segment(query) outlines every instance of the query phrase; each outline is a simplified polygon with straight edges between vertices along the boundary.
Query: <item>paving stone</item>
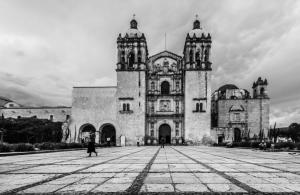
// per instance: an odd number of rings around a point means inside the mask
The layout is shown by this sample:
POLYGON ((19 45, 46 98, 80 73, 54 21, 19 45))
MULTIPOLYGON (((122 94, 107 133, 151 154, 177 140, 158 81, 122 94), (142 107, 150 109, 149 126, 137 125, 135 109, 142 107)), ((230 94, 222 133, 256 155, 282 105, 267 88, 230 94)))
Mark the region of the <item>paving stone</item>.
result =
POLYGON ((294 191, 288 188, 275 184, 259 184, 255 183, 257 184, 247 184, 250 186, 253 188, 254 188, 262 192, 294 192, 294 191))
POLYGON ((170 184, 144 184, 141 189, 140 192, 174 192, 174 187, 170 184))
POLYGON ((97 184, 81 184, 75 183, 77 184, 69 185, 57 191, 57 193, 76 193, 74 192, 79 193, 86 193, 88 192, 97 186, 97 184))
POLYGON ((122 183, 131 183, 133 182, 135 178, 131 177, 117 177, 109 179, 106 183, 119 183, 117 184, 122 183))
POLYGON ((219 175, 215 173, 195 173, 195 175, 199 178, 202 183, 231 183, 230 181, 219 175))
POLYGON ((101 185, 92 190, 91 192, 96 192, 94 193, 101 192, 123 192, 128 188, 129 188, 131 184, 130 183, 116 184, 109 183, 105 183, 101 185))
POLYGON ((208 188, 205 185, 201 184, 176 184, 175 187, 175 191, 178 192, 209 192, 208 188))
POLYGON ((145 179, 144 183, 151 184, 165 184, 172 183, 171 177, 149 177, 149 176, 145 179))
POLYGON ((210 189, 214 192, 246 192, 246 191, 239 187, 233 184, 207 184, 208 188, 210 189))

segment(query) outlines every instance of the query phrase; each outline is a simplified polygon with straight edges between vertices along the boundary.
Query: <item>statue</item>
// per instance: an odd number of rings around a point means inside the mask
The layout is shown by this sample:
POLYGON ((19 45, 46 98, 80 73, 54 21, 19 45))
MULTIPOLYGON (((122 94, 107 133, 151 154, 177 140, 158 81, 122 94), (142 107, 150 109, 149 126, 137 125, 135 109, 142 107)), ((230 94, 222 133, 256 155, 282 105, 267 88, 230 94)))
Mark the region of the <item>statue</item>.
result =
POLYGON ((64 123, 63 121, 62 128, 62 142, 65 143, 66 143, 67 139, 68 139, 70 134, 69 126, 69 122, 67 119, 64 123))

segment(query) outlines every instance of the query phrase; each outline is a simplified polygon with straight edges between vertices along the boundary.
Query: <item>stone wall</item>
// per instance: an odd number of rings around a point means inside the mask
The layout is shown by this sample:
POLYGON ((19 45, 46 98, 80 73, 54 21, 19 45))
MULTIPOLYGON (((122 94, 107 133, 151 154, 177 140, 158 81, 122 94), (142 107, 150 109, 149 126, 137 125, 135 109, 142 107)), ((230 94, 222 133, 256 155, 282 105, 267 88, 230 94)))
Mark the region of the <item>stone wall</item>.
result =
POLYGON ((96 142, 99 143, 100 127, 106 124, 110 124, 114 126, 116 131, 116 138, 120 138, 120 128, 117 120, 116 119, 116 112, 117 108, 115 94, 116 96, 116 87, 74 87, 72 94, 72 113, 71 122, 69 127, 71 132, 70 142, 79 142, 80 131, 83 125, 90 124, 94 126, 96 130, 96 142))
POLYGON ((267 136, 268 131, 269 127, 269 99, 249 99, 248 102, 248 127, 250 130, 250 136, 253 136, 254 134, 259 135, 260 129, 263 129, 264 131, 265 136, 267 136))
POLYGON ((117 92, 116 96, 117 100, 117 121, 119 121, 120 127, 120 135, 124 135, 126 139, 126 145, 136 145, 138 139, 144 138, 145 132, 145 99, 146 91, 145 93, 146 86, 146 82, 145 80, 146 76, 144 71, 118 71, 117 74, 117 92), (122 112, 122 103, 130 103, 130 111, 122 112))
POLYGON ((186 71, 185 78, 185 91, 184 89, 185 97, 185 139, 190 140, 196 142, 200 141, 204 135, 209 135, 211 126, 211 92, 210 81, 211 77, 210 72, 204 71, 186 71), (196 103, 203 103, 204 112, 195 112, 196 108, 196 103))
POLYGON ((243 112, 239 112, 241 119, 240 123, 245 123, 245 129, 250 129, 250 137, 254 137, 254 134, 259 135, 260 129, 263 129, 266 136, 269 128, 269 99, 227 99, 225 100, 218 100, 218 127, 221 128, 237 127, 242 130, 243 126, 234 123, 230 125, 229 124, 231 121, 231 114, 236 112, 229 112, 231 106, 241 106, 246 110, 243 112))
POLYGON ((41 119, 46 119, 51 120, 51 119, 55 122, 59 121, 62 122, 66 121, 67 117, 71 116, 71 108, 69 107, 13 107, 11 108, 0 108, 0 115, 2 115, 6 118, 22 118, 35 117, 41 119))

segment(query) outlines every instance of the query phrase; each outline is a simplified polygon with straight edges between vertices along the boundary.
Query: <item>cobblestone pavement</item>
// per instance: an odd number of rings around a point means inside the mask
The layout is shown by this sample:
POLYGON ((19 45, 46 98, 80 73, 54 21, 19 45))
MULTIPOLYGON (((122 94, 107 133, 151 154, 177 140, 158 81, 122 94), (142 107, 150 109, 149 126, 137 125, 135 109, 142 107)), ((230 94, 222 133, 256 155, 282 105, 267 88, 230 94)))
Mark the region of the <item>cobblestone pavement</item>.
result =
POLYGON ((132 194, 138 192, 148 194, 159 192, 170 193, 170 194, 186 192, 201 192, 209 194, 210 192, 229 193, 249 193, 253 194, 270 193, 295 193, 300 192, 300 155, 292 155, 284 152, 276 153, 257 151, 246 149, 233 149, 209 147, 166 146, 165 148, 153 147, 119 147, 98 149, 98 156, 88 157, 85 151, 74 151, 2 157, 0 159, 0 193, 6 194, 25 193, 83 193, 107 193, 114 192, 132 194))

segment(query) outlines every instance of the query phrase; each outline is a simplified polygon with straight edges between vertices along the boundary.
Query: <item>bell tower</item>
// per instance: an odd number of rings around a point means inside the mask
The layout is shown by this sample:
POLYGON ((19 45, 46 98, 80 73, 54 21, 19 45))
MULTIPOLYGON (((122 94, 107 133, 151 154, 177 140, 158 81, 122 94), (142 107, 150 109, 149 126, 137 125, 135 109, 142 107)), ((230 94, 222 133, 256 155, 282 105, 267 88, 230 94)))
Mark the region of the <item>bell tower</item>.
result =
POLYGON ((211 115, 210 117, 211 107, 211 64, 210 58, 211 40, 211 36, 209 33, 205 33, 202 28, 197 15, 193 25, 193 29, 187 34, 184 47, 183 54, 183 66, 185 74, 185 83, 184 87, 185 93, 185 139, 192 142, 197 142, 201 141, 202 137, 210 135, 211 115))
POLYGON ((116 73, 117 71, 117 94, 116 92, 117 100, 117 120, 119 123, 121 130, 121 136, 125 136, 126 145, 135 145, 137 140, 144 137, 145 127, 145 118, 146 74, 146 63, 148 55, 147 44, 146 39, 144 34, 138 30, 138 23, 134 17, 130 22, 130 27, 123 37, 120 33, 117 39, 117 50, 118 52, 116 73))
POLYGON ((262 79, 260 76, 255 83, 254 81, 252 88, 253 88, 253 98, 268 98, 267 87, 268 83, 267 79, 262 80, 262 79))
POLYGON ((145 70, 146 68, 146 62, 148 54, 147 44, 146 39, 143 32, 142 34, 138 29, 138 24, 134 17, 130 23, 130 27, 123 37, 122 38, 121 32, 119 35, 117 39, 118 52, 117 63, 117 71, 126 71, 141 70, 145 70))

